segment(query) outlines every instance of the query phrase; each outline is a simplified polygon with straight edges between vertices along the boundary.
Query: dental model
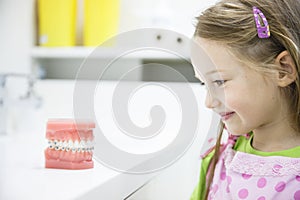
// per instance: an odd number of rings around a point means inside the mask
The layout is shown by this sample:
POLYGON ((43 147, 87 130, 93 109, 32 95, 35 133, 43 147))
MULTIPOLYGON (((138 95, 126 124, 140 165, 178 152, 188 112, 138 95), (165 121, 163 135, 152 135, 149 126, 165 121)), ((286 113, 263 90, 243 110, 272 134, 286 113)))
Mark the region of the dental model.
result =
POLYGON ((46 137, 48 141, 48 146, 45 151, 45 168, 70 169, 86 169, 93 168, 94 163, 92 159, 94 146, 93 145, 93 128, 95 128, 95 123, 89 121, 66 119, 50 119, 47 123, 46 137))

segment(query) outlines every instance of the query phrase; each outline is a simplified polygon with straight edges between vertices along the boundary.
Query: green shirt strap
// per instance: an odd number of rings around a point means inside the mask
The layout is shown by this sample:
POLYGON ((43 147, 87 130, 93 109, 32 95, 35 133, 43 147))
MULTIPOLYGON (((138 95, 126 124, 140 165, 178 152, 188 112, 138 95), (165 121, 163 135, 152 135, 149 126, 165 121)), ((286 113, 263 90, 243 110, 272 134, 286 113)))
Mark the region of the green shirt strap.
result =
POLYGON ((208 154, 205 158, 203 158, 201 165, 200 173, 200 177, 198 185, 195 187, 194 192, 193 192, 191 197, 190 200, 204 200, 206 188, 206 176, 208 169, 210 163, 213 157, 215 151, 214 150, 208 154))

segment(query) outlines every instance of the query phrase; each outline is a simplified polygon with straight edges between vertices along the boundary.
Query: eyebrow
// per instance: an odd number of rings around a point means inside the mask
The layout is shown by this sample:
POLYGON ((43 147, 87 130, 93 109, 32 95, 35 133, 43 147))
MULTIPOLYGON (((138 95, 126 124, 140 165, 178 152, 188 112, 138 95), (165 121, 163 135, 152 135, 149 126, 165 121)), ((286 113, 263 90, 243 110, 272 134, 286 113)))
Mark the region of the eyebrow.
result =
MULTIPOLYGON (((206 75, 210 75, 218 72, 223 72, 226 70, 221 70, 223 69, 219 70, 213 70, 206 73, 206 75)), ((201 80, 201 78, 197 75, 199 74, 194 73, 196 74, 194 75, 197 79, 201 80)), ((203 81, 201 81, 201 82, 202 82, 203 81)))
POLYGON ((226 70, 221 70, 223 69, 219 70, 213 70, 206 73, 206 75, 214 74, 215 73, 220 72, 224 72, 226 70))

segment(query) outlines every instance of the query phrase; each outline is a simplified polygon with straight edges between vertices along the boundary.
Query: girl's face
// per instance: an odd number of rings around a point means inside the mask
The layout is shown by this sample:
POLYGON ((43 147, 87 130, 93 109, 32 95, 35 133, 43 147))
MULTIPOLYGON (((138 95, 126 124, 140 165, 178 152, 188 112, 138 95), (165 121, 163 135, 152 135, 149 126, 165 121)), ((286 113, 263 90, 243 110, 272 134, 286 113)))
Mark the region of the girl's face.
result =
POLYGON ((197 54, 197 50, 193 49, 192 54, 192 61, 196 77, 200 79, 207 86, 206 106, 219 114, 227 129, 231 133, 237 135, 244 134, 257 129, 263 129, 274 123, 280 122, 282 114, 279 99, 279 90, 277 85, 271 77, 264 77, 258 72, 246 66, 229 53, 225 46, 211 41, 200 38, 196 38, 196 42, 202 47, 211 60, 211 64, 203 64, 203 60, 197 54))

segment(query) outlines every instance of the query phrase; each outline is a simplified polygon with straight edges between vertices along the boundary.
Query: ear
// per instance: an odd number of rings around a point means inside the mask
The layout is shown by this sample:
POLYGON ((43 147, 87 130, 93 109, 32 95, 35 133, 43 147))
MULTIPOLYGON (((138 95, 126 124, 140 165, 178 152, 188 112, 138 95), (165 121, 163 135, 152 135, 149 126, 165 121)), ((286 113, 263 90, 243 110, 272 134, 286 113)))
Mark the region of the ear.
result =
POLYGON ((276 58, 275 63, 281 70, 281 72, 278 72, 277 77, 277 82, 280 87, 285 87, 289 85, 295 81, 297 77, 297 70, 294 62, 291 56, 288 51, 284 50, 286 51, 281 52, 276 58))

